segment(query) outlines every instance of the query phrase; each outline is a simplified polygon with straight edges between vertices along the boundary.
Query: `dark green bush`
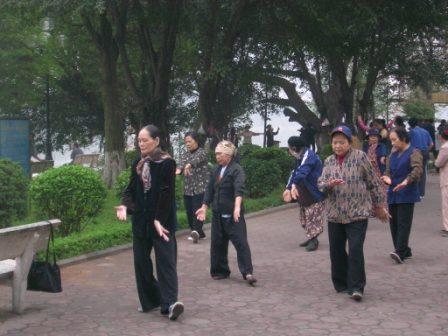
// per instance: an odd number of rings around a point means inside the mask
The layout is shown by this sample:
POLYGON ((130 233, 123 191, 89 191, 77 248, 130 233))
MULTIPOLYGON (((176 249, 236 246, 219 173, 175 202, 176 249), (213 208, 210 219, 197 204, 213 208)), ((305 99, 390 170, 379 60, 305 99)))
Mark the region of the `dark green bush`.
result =
POLYGON ((107 192, 105 187, 98 173, 91 169, 86 167, 71 165, 67 165, 61 167, 49 170, 41 174, 32 182, 30 190, 31 198, 35 204, 37 210, 42 212, 49 218, 59 218, 62 222, 61 233, 66 236, 72 232, 79 232, 81 229, 81 223, 87 218, 96 216, 102 208, 107 192))
POLYGON ((331 144, 326 144, 322 146, 318 153, 319 156, 322 161, 322 163, 324 162, 326 158, 333 154, 333 152, 331 144))
POLYGON ((241 161, 243 165, 245 160, 254 158, 259 160, 272 162, 277 164, 280 169, 280 173, 279 178, 286 183, 291 171, 294 166, 294 160, 288 153, 286 149, 272 147, 270 148, 258 148, 254 149, 247 155, 241 161))
POLYGON ((281 180, 282 173, 278 164, 274 161, 270 161, 254 158, 248 158, 244 160, 244 167, 246 178, 246 186, 249 197, 254 198, 262 197, 269 194, 271 192, 281 184, 286 184, 286 181, 281 180))
POLYGON ((27 213, 28 185, 29 185, 28 179, 26 178, 22 169, 18 164, 6 159, 1 159, 0 162, 0 228, 7 227, 11 225, 12 220, 24 218, 27 213))
POLYGON ((130 179, 130 173, 131 169, 127 168, 120 173, 113 187, 114 191, 114 193, 117 197, 121 199, 122 195, 123 190, 124 191, 128 184, 130 179))
POLYGON ((237 152, 238 157, 239 155, 240 160, 242 160, 246 157, 250 155, 253 151, 261 148, 260 146, 251 144, 245 144, 238 147, 237 152))
POLYGON ((133 161, 139 157, 139 155, 136 150, 130 150, 125 152, 125 160, 126 168, 132 167, 131 166, 133 161))

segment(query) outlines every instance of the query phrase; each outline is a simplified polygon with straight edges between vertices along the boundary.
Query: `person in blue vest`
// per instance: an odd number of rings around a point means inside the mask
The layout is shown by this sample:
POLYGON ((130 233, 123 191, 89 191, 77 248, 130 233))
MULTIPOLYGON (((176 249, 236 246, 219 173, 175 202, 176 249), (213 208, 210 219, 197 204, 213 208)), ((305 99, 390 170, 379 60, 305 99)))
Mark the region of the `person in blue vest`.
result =
POLYGON ((319 243, 317 237, 323 232, 324 216, 324 194, 318 190, 317 182, 322 172, 323 165, 319 157, 313 150, 308 148, 307 144, 301 137, 293 136, 288 139, 288 145, 289 153, 296 159, 296 167, 292 172, 283 195, 285 202, 297 201, 299 205, 299 213, 300 223, 306 233, 306 241, 300 244, 301 247, 305 247, 308 252, 317 250, 319 243))
POLYGON ((421 152, 410 144, 410 138, 409 133, 404 129, 401 128, 393 130, 390 134, 390 138, 393 148, 392 152, 387 163, 385 175, 381 177, 382 181, 388 185, 388 199, 390 218, 390 228, 394 247, 394 251, 390 253, 390 257, 396 262, 401 264, 407 259, 412 257, 412 252, 409 246, 409 239, 413 218, 414 204, 420 201, 420 192, 418 182, 423 172, 423 160, 421 152))
POLYGON ((431 136, 428 131, 418 126, 419 121, 415 118, 410 118, 408 123, 411 128, 409 132, 410 140, 410 144, 415 148, 421 151, 423 159, 423 172, 419 182, 420 197, 425 197, 425 191, 427 168, 427 164, 429 157, 429 153, 434 144, 432 140, 431 136))

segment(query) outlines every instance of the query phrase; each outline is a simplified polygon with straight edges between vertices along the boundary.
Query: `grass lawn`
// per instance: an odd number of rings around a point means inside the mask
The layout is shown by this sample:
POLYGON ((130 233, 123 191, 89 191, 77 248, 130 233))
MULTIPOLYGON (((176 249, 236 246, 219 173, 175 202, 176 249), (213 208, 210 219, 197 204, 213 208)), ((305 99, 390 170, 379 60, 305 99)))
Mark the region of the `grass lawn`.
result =
MULTIPOLYGON (((95 218, 87 220, 83 225, 82 231, 78 233, 74 233, 66 237, 61 237, 57 236, 55 239, 55 251, 58 259, 63 259, 72 257, 95 251, 106 249, 115 246, 131 242, 132 238, 131 227, 130 221, 125 222, 121 222, 116 219, 114 207, 119 204, 119 200, 113 190, 109 190, 103 209, 95 218)), ((283 204, 281 197, 283 189, 279 188, 265 197, 257 199, 245 199, 244 204, 247 213, 253 212, 283 204)), ((46 216, 36 213, 32 208, 28 217, 22 220, 14 222, 14 225, 26 224, 40 221, 47 220, 46 216)), ((183 209, 183 205, 179 205, 180 210, 177 213, 179 229, 183 229, 188 227, 186 215, 183 209)), ((210 213, 207 218, 210 219, 210 213)))

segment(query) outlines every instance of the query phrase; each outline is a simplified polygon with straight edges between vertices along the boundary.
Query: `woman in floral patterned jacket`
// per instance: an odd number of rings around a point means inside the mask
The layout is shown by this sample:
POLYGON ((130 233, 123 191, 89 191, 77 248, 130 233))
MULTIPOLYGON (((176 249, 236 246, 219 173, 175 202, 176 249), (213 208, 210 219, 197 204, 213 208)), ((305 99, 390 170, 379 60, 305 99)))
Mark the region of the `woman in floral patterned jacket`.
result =
POLYGON ((351 147, 352 136, 351 130, 345 126, 338 126, 331 133, 333 154, 325 160, 323 171, 318 183, 319 189, 327 195, 327 214, 330 249, 331 270, 333 285, 337 292, 347 292, 355 301, 361 301, 366 281, 364 262, 363 248, 367 227, 368 219, 371 215, 372 204, 374 205, 376 216, 385 222, 388 218, 388 213, 386 209, 385 198, 380 179, 375 172, 365 153, 351 147), (348 240, 348 254, 345 248, 348 240))
POLYGON ((187 148, 187 151, 181 159, 176 172, 178 174, 184 173, 184 200, 187 217, 191 232, 191 233, 188 239, 193 241, 193 243, 197 243, 200 239, 204 239, 206 236, 202 228, 203 226, 203 222, 198 220, 195 215, 195 213, 202 205, 205 189, 209 180, 210 171, 208 166, 209 158, 206 150, 200 146, 200 140, 198 134, 194 132, 187 132, 185 135, 185 144, 187 148))

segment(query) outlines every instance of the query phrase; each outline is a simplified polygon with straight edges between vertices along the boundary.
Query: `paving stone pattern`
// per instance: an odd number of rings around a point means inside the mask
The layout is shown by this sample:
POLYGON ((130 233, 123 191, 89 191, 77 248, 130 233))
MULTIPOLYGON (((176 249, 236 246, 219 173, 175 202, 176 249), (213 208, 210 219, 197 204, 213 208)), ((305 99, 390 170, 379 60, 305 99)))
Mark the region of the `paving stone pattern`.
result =
POLYGON ((25 313, 20 317, 9 312, 11 295, 9 287, 0 286, 0 336, 46 335, 107 336, 136 335, 171 336, 188 335, 249 336, 272 335, 385 335, 390 336, 399 335, 448 336, 448 239, 439 234, 441 223, 440 195, 437 176, 430 176, 426 200, 417 206, 411 240, 414 258, 402 265, 395 264, 388 255, 392 248, 388 225, 374 220, 370 221, 365 246, 367 281, 364 299, 361 303, 354 302, 345 294, 335 293, 331 283, 327 231, 321 236, 319 250, 309 253, 297 246, 304 238, 303 230, 297 225, 297 209, 291 209, 248 220, 249 238, 256 275, 259 281, 256 287, 249 287, 238 272, 234 250, 230 247, 230 263, 232 272, 230 279, 215 281, 209 277, 209 239, 193 246, 185 237, 179 237, 179 260, 180 298, 185 304, 185 314, 173 323, 155 311, 144 314, 137 312, 138 303, 134 280, 132 254, 128 251, 62 268, 64 292, 60 294, 28 292, 25 313))

